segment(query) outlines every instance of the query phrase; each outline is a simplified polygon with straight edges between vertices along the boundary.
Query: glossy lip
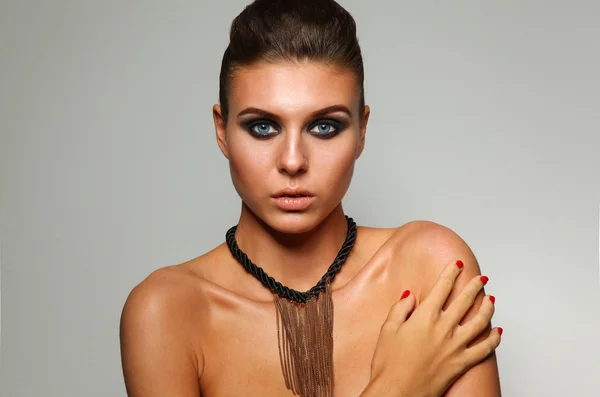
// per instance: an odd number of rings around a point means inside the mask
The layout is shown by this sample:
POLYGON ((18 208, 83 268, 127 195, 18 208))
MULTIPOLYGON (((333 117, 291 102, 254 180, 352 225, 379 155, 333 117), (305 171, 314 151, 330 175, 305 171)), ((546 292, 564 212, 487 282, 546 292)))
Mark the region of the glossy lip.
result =
POLYGON ((285 211, 302 211, 308 208, 311 204, 315 197, 309 196, 290 197, 288 196, 280 196, 272 199, 275 201, 276 206, 285 211))
POLYGON ((314 199, 313 194, 309 190, 301 188, 290 188, 288 187, 272 195, 276 206, 285 211, 302 211, 308 208, 314 199))
POLYGON ((279 191, 270 197, 277 198, 289 196, 296 196, 313 197, 313 194, 308 190, 301 188, 289 188, 289 187, 279 191))

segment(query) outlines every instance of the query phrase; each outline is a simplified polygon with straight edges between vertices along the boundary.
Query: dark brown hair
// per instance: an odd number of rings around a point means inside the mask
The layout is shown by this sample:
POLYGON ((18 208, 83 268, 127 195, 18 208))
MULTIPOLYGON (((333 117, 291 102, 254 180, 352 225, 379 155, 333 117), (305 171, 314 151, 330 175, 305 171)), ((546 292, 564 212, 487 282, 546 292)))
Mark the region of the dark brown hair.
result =
POLYGON ((357 77, 360 94, 359 108, 361 115, 364 109, 364 72, 361 52, 356 33, 356 25, 352 16, 334 0, 256 0, 248 6, 233 20, 230 31, 230 42, 223 56, 220 74, 219 99, 223 120, 227 122, 229 110, 227 99, 228 95, 228 88, 233 72, 239 67, 247 66, 260 61, 272 62, 279 61, 322 61, 353 71, 357 77))

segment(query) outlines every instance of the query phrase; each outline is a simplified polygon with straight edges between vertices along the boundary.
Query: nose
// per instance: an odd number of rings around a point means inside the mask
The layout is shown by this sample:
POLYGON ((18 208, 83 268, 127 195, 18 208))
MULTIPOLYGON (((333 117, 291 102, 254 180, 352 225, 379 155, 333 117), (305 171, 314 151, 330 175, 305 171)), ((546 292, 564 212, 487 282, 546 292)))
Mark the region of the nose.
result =
POLYGON ((285 135, 284 140, 281 142, 282 146, 280 151, 277 165, 280 172, 285 173, 291 176, 306 172, 308 168, 308 153, 302 139, 302 133, 299 131, 288 131, 285 135))

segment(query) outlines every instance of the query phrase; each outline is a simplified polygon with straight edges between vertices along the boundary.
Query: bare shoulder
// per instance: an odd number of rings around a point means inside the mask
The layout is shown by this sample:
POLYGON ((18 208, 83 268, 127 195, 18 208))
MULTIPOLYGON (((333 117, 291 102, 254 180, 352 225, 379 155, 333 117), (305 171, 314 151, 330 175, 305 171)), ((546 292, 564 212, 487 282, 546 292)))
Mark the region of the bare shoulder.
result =
POLYGON ((448 227, 431 221, 415 221, 406 225, 404 245, 405 254, 418 269, 421 275, 420 289, 418 298, 419 302, 427 295, 444 267, 450 262, 462 261, 464 265, 463 271, 457 280, 448 302, 451 302, 462 288, 471 278, 481 274, 480 267, 472 250, 462 237, 448 227))
MULTIPOLYGON (((170 348, 179 348, 183 341, 182 337, 186 332, 186 326, 191 324, 191 319, 197 318, 202 311, 197 309, 201 301, 197 285, 193 281, 191 275, 177 266, 168 266, 154 271, 131 290, 122 310, 120 327, 122 344, 145 338, 150 342, 154 339, 170 344, 170 348)), ((190 349, 184 354, 189 354, 191 359, 196 360, 193 356, 194 351, 190 349)), ((180 348, 188 349, 190 345, 180 348)))
MULTIPOLYGON (((202 351, 203 335, 203 325, 209 322, 209 305, 207 295, 212 285, 190 269, 188 263, 158 268, 132 289, 128 296, 121 313, 120 328, 121 356, 126 387, 130 396, 154 396, 174 394, 182 396, 199 396, 198 381, 203 372, 204 362, 202 351)), ((195 263, 205 259, 196 258, 195 263)))
POLYGON ((421 220, 415 220, 394 228, 384 228, 360 227, 361 233, 375 245, 394 250, 398 254, 409 254, 424 257, 434 257, 441 258, 459 253, 473 254, 467 244, 458 234, 448 227, 431 221, 421 220))
MULTIPOLYGON (((476 258, 470 247, 458 234, 448 227, 429 221, 414 221, 400 227, 395 231, 392 240, 392 246, 400 252, 400 256, 419 274, 416 294, 418 303, 425 299, 444 267, 450 262, 460 260, 465 264, 444 307, 450 305, 467 283, 473 278, 481 274, 480 267, 476 258)), ((454 382, 444 396, 466 396, 475 393, 479 395, 500 396, 500 388, 495 354, 491 356, 471 369, 454 382)), ((462 324, 474 317, 479 309, 486 292, 481 290, 465 317, 461 320, 462 324)), ((485 331, 475 341, 483 340, 487 335, 485 331)))
POLYGON ((154 326, 169 327, 181 330, 180 320, 190 324, 190 319, 198 318, 204 312, 208 303, 207 291, 217 286, 203 275, 211 273, 205 269, 210 268, 213 261, 212 257, 219 247, 201 256, 180 264, 163 267, 153 271, 130 292, 123 308, 122 320, 152 322, 154 326))
POLYGON ((465 264, 463 279, 480 273, 479 265, 470 247, 458 234, 448 227, 435 222, 423 220, 415 220, 395 228, 382 230, 378 234, 385 235, 385 240, 376 255, 388 264, 387 266, 393 278, 413 280, 423 296, 437 278, 444 266, 453 261, 460 260, 465 264))
POLYGON ((401 244, 402 248, 416 259, 422 259, 419 262, 430 264, 434 267, 434 270, 441 269, 444 265, 450 261, 460 259, 467 265, 477 265, 473 252, 465 241, 454 231, 448 227, 431 221, 418 220, 410 222, 398 228, 395 234, 397 244, 401 244))
POLYGON ((154 271, 142 281, 132 289, 127 299, 122 313, 132 317, 141 316, 152 321, 160 320, 162 316, 168 315, 172 316, 188 309, 187 303, 193 295, 197 293, 197 288, 191 274, 177 265, 160 268, 154 271))

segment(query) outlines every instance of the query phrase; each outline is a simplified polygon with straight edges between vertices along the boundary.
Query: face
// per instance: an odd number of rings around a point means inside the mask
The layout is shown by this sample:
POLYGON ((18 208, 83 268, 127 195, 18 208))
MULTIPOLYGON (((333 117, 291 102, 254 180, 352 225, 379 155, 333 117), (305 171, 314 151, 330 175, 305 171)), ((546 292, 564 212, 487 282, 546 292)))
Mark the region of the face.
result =
POLYGON ((259 63, 235 71, 230 84, 228 121, 224 122, 219 104, 214 106, 213 111, 218 143, 224 155, 228 158, 234 186, 247 208, 273 229, 285 233, 300 233, 308 231, 317 226, 339 205, 350 184, 355 162, 362 152, 369 111, 367 107, 362 118, 359 113, 359 94, 356 76, 350 71, 315 62, 283 63, 259 63))

